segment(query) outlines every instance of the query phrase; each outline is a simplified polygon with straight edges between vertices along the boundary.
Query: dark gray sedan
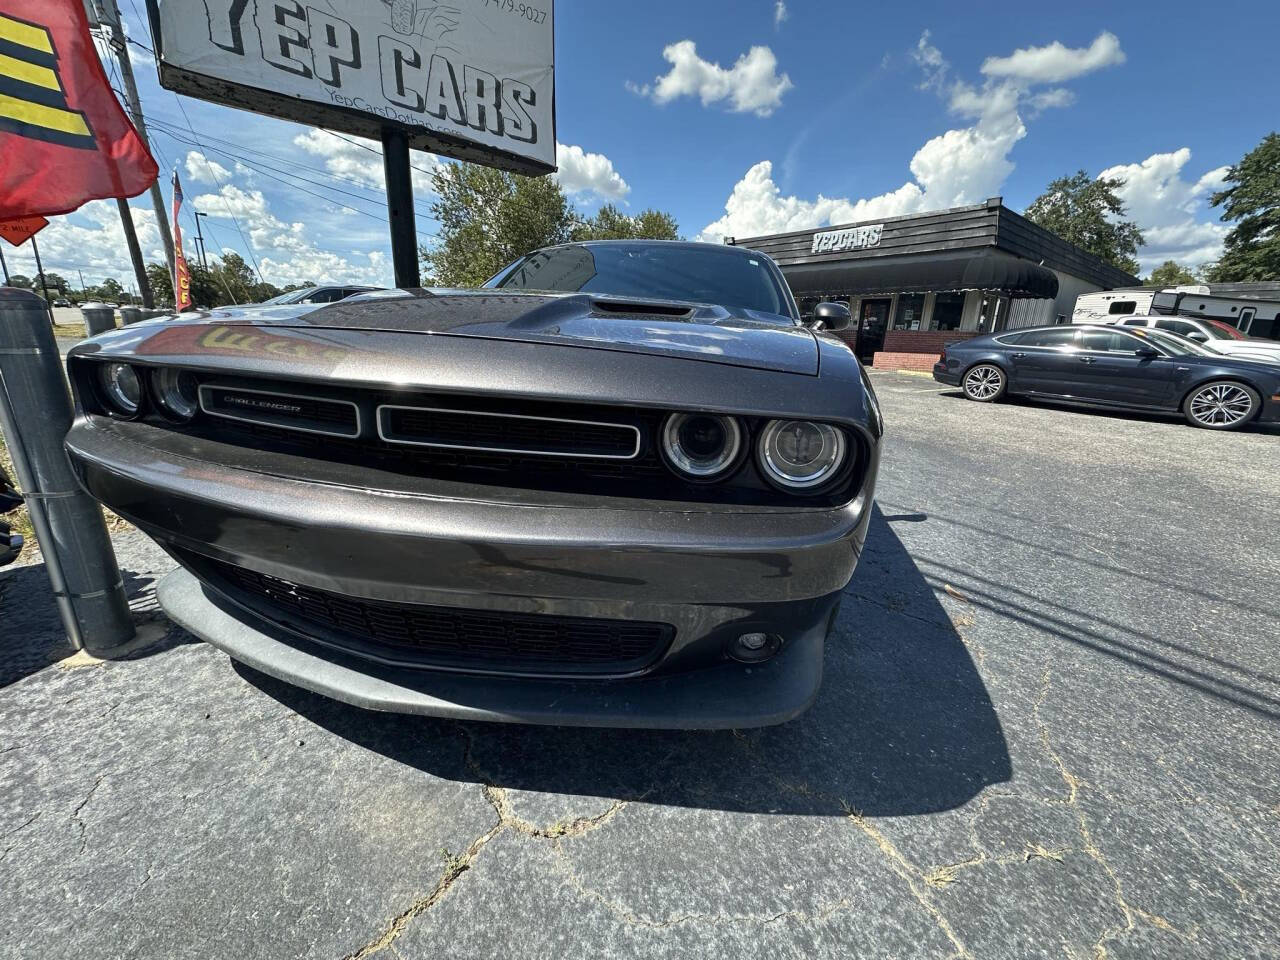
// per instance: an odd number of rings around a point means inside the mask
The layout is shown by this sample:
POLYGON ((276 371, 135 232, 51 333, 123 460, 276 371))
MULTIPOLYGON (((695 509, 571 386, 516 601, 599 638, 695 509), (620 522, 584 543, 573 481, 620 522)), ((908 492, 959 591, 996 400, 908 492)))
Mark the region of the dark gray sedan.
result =
POLYGON ((821 329, 848 324, 848 308, 821 304, 806 327, 774 262, 749 250, 700 244, 620 242, 562 246, 524 256, 479 290, 390 290, 342 303, 212 313, 149 321, 82 342, 67 359, 80 410, 65 445, 86 489, 156 539, 182 566, 159 587, 160 602, 174 621, 257 669, 349 703, 381 710, 536 723, 696 728, 738 727, 782 722, 806 709, 819 689, 826 638, 862 547, 870 514, 882 427, 873 391, 851 350, 821 329))
POLYGON ((934 368, 934 380, 962 388, 969 400, 992 402, 1010 393, 1069 403, 1143 411, 1181 412, 1192 426, 1220 430, 1237 429, 1253 421, 1280 422, 1280 367, 1269 363, 1233 359, 1210 352, 1187 338, 1155 329, 1084 325, 1033 328, 985 336, 948 345, 934 368))

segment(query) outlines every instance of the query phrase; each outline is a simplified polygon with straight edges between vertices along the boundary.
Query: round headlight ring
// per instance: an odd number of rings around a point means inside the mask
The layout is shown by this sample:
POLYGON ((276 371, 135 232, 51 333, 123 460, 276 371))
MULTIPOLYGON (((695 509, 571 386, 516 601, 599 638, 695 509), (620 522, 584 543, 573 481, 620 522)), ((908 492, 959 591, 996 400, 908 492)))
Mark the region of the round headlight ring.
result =
POLYGON ((806 492, 825 486, 839 475, 846 462, 848 445, 844 432, 829 424, 798 420, 774 420, 769 422, 761 433, 757 448, 758 458, 762 472, 771 483, 787 491, 806 492))
POLYGON ((143 398, 143 383, 138 371, 127 363, 109 362, 98 368, 98 378, 108 410, 113 416, 128 418, 136 417, 141 409, 143 398))
POLYGON ((671 468, 685 479, 697 482, 709 482, 723 477, 738 464, 743 446, 743 430, 736 418, 715 414, 693 413, 675 413, 668 416, 662 429, 661 444, 664 456, 671 468))
POLYGON ((162 413, 170 419, 179 422, 189 422, 195 415, 198 409, 198 380, 188 371, 172 368, 159 368, 152 373, 151 384, 154 398, 162 413))

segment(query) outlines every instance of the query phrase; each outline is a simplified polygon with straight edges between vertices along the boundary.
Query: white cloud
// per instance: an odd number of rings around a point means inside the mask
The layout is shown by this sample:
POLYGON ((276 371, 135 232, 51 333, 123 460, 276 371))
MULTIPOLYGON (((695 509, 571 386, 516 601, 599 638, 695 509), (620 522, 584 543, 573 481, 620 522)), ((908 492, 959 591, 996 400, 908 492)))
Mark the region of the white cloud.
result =
POLYGON ((1056 41, 1046 46, 1019 49, 1007 57, 990 57, 982 63, 981 71, 986 77, 1011 80, 1027 84, 1057 84, 1103 68, 1124 63, 1126 57, 1115 34, 1104 31, 1087 48, 1068 48, 1056 41))
MULTIPOLYGON (((86 283, 94 284, 111 275, 126 287, 136 286, 117 205, 114 201, 98 200, 87 203, 72 215, 52 218, 38 236, 42 262, 47 272, 59 274, 78 287, 81 272, 86 283)), ((153 210, 149 205, 129 207, 145 261, 163 262, 164 254, 153 210)), ((30 243, 16 249, 7 247, 5 255, 10 273, 34 276, 36 271, 30 243)))
MULTIPOLYGON (((312 129, 295 137, 292 143, 307 153, 322 159, 326 170, 333 175, 380 191, 385 188, 381 143, 356 137, 341 136, 318 129, 312 129)), ((430 174, 441 162, 437 156, 415 150, 411 155, 413 187, 419 197, 433 193, 430 174)))
POLYGON ((1126 206, 1126 218, 1135 221, 1144 232, 1146 244, 1139 252, 1139 260, 1144 272, 1170 259, 1186 266, 1194 267, 1218 259, 1222 252, 1222 242, 1230 228, 1219 222, 1198 219, 1207 212, 1207 197, 1220 187, 1229 168, 1221 167, 1207 172, 1193 182, 1183 179, 1183 171, 1192 158, 1191 150, 1185 147, 1172 152, 1155 154, 1138 163, 1117 165, 1102 171, 1098 177, 1124 181, 1117 193, 1126 206))
POLYGON ((660 105, 685 96, 697 96, 705 107, 728 99, 733 112, 751 112, 762 117, 771 115, 781 104, 783 95, 793 87, 789 75, 777 73, 777 60, 770 47, 754 46, 728 69, 699 57, 694 41, 685 40, 666 46, 662 55, 671 65, 670 71, 654 80, 652 84, 626 83, 628 91, 651 98, 660 105))
POLYGON ((557 157, 559 172, 555 175, 565 193, 571 195, 588 191, 609 199, 620 199, 630 193, 630 187, 616 170, 609 158, 601 154, 585 152, 580 146, 557 144, 557 157))
POLYGON ((1016 144, 1028 134, 1023 115, 1034 116, 1044 110, 1069 106, 1075 96, 1062 86, 1036 92, 1035 87, 1078 76, 1124 59, 1115 36, 1104 33, 1085 50, 1069 50, 1060 44, 1017 51, 1007 58, 989 58, 982 69, 989 75, 980 87, 951 78, 951 66, 925 30, 911 55, 923 75, 919 88, 933 90, 947 98, 949 111, 973 122, 933 137, 917 150, 909 164, 912 179, 895 190, 863 200, 820 197, 814 201, 783 195, 773 180, 771 162, 756 163, 735 186, 726 205, 725 215, 705 228, 702 239, 717 241, 723 236, 741 237, 884 217, 980 202, 998 194, 1015 165, 1009 157, 1016 144))
POLYGON ((924 75, 919 87, 921 89, 933 89, 941 91, 945 85, 950 66, 940 51, 931 41, 931 31, 926 29, 918 40, 916 49, 910 54, 924 75))
POLYGON ((776 0, 774 12, 774 22, 775 30, 780 29, 782 24, 789 18, 789 12, 784 0, 776 0))
POLYGON ((196 151, 189 151, 185 159, 185 173, 187 180, 197 183, 212 184, 220 182, 226 182, 231 179, 231 172, 216 161, 208 158, 196 151))

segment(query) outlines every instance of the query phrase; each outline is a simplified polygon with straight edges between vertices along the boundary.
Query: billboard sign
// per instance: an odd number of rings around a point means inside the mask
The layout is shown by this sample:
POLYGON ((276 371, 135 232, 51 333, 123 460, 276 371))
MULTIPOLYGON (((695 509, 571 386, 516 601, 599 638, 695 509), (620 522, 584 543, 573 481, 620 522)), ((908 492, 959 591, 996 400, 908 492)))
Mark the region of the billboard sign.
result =
POLYGON ((303 123, 376 139, 386 126, 404 130, 413 147, 529 174, 555 171, 553 0, 268 0, 148 0, 162 86, 185 94, 303 123))

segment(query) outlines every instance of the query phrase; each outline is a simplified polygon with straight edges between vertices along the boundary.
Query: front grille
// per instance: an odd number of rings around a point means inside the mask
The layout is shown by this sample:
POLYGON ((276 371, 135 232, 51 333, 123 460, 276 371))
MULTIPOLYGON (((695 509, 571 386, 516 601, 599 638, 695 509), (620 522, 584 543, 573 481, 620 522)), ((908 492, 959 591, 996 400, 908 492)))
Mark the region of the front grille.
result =
POLYGON ((218 417, 316 434, 341 437, 355 437, 360 435, 359 406, 350 401, 325 398, 311 395, 223 386, 215 383, 201 385, 199 389, 200 406, 205 412, 218 417))
POLYGON ((641 438, 639 429, 632 425, 481 411, 384 405, 378 408, 378 430, 381 438, 390 443, 485 452, 610 459, 633 459, 640 454, 641 438))
POLYGON ((231 564, 182 551, 182 559, 202 576, 268 620, 306 634, 308 626, 325 628, 328 640, 348 638, 342 646, 357 654, 370 654, 416 667, 530 675, 620 676, 640 672, 659 660, 674 638, 674 628, 667 624, 462 609, 359 599, 296 584, 231 564))

